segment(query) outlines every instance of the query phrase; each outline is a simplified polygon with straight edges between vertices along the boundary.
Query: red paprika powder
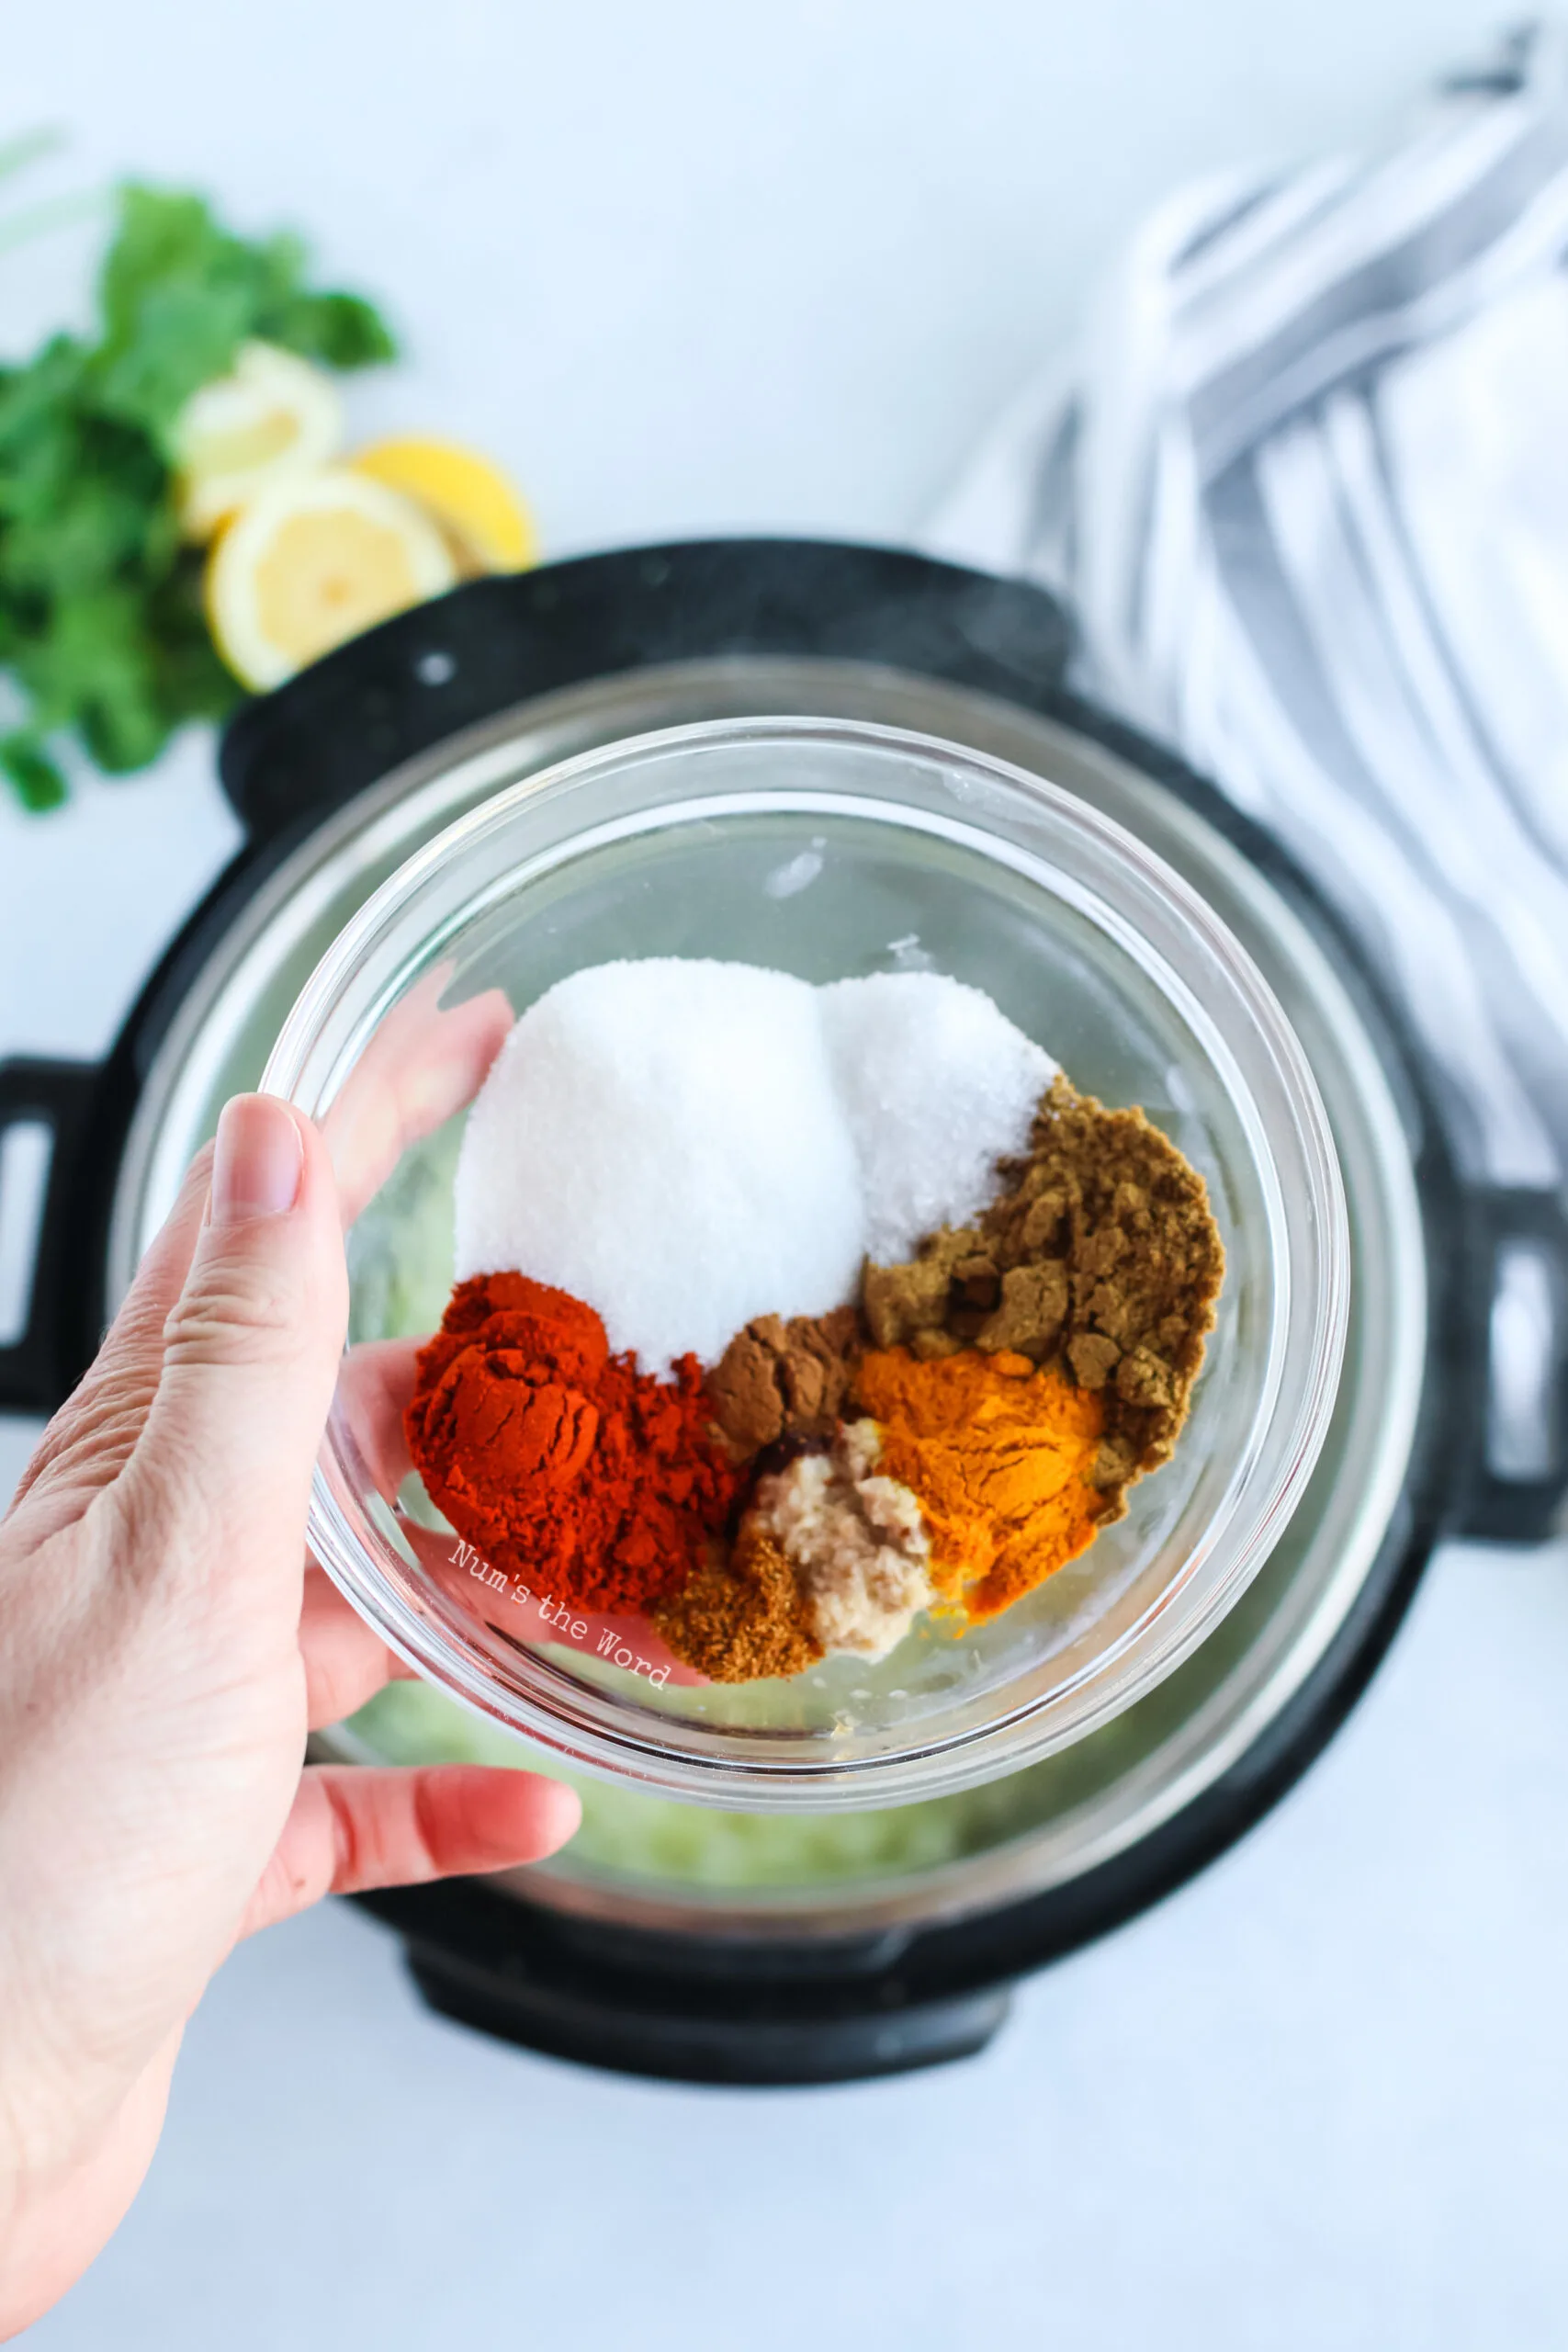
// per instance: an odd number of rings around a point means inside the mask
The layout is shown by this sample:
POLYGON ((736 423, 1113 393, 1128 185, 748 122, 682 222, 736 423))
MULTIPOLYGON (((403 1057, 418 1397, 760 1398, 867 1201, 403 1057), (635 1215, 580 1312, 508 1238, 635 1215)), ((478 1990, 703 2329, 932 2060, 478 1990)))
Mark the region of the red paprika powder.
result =
POLYGON ((570 1295, 512 1272, 473 1277, 456 1287, 438 1333, 419 1354, 416 1386, 404 1416, 410 1449, 433 1502, 489 1562, 539 1592, 604 1613, 637 1613, 679 1592, 705 1552, 706 1535, 723 1529, 743 1474, 728 1462, 710 1432, 712 1415, 696 1358, 683 1357, 668 1382, 638 1373, 631 1356, 612 1356, 600 1316, 570 1295))

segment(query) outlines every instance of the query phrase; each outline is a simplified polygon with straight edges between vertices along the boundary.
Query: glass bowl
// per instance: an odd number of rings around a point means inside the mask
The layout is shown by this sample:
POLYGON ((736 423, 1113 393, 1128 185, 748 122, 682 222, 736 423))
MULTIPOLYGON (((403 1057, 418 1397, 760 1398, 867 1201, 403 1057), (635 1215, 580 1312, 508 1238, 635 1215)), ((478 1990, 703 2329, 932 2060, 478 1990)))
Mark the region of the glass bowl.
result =
POLYGON ((1290 1517, 1327 1430, 1345 1340, 1349 1260, 1347 1210, 1325 1111, 1297 1038, 1250 957, 1191 888, 1128 833, 1066 792, 1005 763, 921 735, 840 721, 737 719, 668 729, 564 762, 495 796, 414 854, 358 912, 322 959, 287 1020, 262 1081, 324 1125, 344 1196, 352 1299, 348 1347, 314 1483, 309 1540, 321 1563, 386 1641, 433 1683, 582 1767, 702 1803, 806 1811, 908 1803, 951 1792, 1036 1760, 1101 1724, 1172 1671, 1241 1594, 1290 1517), (882 1661, 839 1655, 790 1679, 735 1685, 649 1678, 636 1621, 586 1621, 546 1594, 521 1601, 430 1507, 400 1440, 414 1348, 438 1323, 452 1278, 452 1187, 463 1114, 494 1043, 494 989, 518 1012, 568 973, 611 958, 696 956, 768 966, 816 982, 882 970, 934 969, 981 988, 1085 1090, 1114 1106, 1140 1104, 1204 1176, 1227 1254, 1227 1275, 1188 1424, 1170 1464, 1131 1488, 1128 1514, 1021 1602, 967 1632, 926 1619, 882 1661))

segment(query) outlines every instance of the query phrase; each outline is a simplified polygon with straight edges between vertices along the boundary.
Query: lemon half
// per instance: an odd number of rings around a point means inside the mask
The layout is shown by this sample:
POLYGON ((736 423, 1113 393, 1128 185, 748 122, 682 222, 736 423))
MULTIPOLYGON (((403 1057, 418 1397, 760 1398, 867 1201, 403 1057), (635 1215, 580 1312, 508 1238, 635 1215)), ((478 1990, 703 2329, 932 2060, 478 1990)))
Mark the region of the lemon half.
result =
POLYGON ((335 387, 325 371, 277 346, 254 340, 242 346, 231 373, 200 388, 186 404, 174 430, 177 500, 183 531, 191 539, 206 540, 232 514, 272 481, 315 470, 335 456, 343 438, 343 413, 335 387))
POLYGON ((354 454, 352 467, 415 501, 433 515, 453 541, 460 569, 466 571, 494 572, 524 570, 538 560, 538 537, 532 518, 507 478, 493 463, 463 446, 423 435, 385 439, 354 454))
POLYGON ((241 510, 219 538, 207 563, 206 603, 211 634, 222 657, 245 684, 260 690, 275 686, 322 654, 387 617, 454 586, 458 573, 451 552, 436 525, 398 492, 345 467, 274 481, 241 510))

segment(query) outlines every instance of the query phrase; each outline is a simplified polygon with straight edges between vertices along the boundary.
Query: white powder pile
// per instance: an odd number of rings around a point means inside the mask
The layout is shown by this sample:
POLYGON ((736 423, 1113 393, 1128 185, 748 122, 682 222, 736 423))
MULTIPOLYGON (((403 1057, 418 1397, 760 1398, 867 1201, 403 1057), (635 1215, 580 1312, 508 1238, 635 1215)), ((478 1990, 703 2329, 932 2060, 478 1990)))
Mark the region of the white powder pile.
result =
POLYGON ((866 1254, 882 1264, 910 1259, 919 1239, 942 1226, 962 1224, 994 1195, 996 1160, 1026 1149, 1035 1107, 1057 1070, 1052 1057, 1017 1029, 982 990, 932 973, 897 973, 840 981, 818 990, 837 1084, 854 1137, 867 1207, 866 1254))
POLYGON ((642 1370, 661 1374, 686 1351, 710 1364, 753 1317, 824 1313, 852 1295, 863 1254, 865 1224, 854 1150, 835 1091, 814 990, 795 978, 753 967, 678 958, 585 968, 553 988, 517 1020, 470 1111, 456 1174, 457 1275, 512 1268, 575 1295, 601 1313, 614 1351, 635 1350, 642 1370))
POLYGON ((457 1276, 512 1268, 572 1293, 601 1313, 614 1349, 635 1351, 643 1370, 660 1373, 688 1351, 709 1364, 754 1317, 820 1315, 853 1297, 863 1256, 902 1261, 927 1230, 969 1218, 995 1194, 995 1161, 1026 1147, 1032 1111, 1056 1067, 981 991, 931 973, 887 974, 816 988, 788 976, 741 965, 671 958, 594 966, 558 984, 518 1019, 469 1114, 456 1179, 457 1276))

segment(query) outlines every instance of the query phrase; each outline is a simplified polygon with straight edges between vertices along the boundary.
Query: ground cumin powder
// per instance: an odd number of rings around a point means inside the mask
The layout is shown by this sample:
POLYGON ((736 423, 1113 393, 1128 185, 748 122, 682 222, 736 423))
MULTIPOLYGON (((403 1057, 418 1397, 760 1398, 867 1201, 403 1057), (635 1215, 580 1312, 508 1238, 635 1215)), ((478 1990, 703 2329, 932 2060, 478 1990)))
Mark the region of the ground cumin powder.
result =
POLYGON ((1088 1546, 1108 1513, 1108 1496, 1092 1482, 1106 1419, 1102 1398, 1016 1352, 968 1351, 921 1360, 902 1347, 870 1351, 860 1362, 854 1385, 857 1400, 878 1423, 882 1441, 879 1469, 908 1486, 921 1505, 931 1544, 930 1575, 943 1600, 976 1621, 998 1613, 1088 1546))
POLYGON ((752 1521, 746 1521, 728 1558, 712 1556, 693 1571, 681 1592, 649 1611, 649 1621, 674 1655, 715 1681, 736 1682, 798 1674, 823 1656, 821 1645, 809 1628, 797 1574, 777 1544, 752 1521))

